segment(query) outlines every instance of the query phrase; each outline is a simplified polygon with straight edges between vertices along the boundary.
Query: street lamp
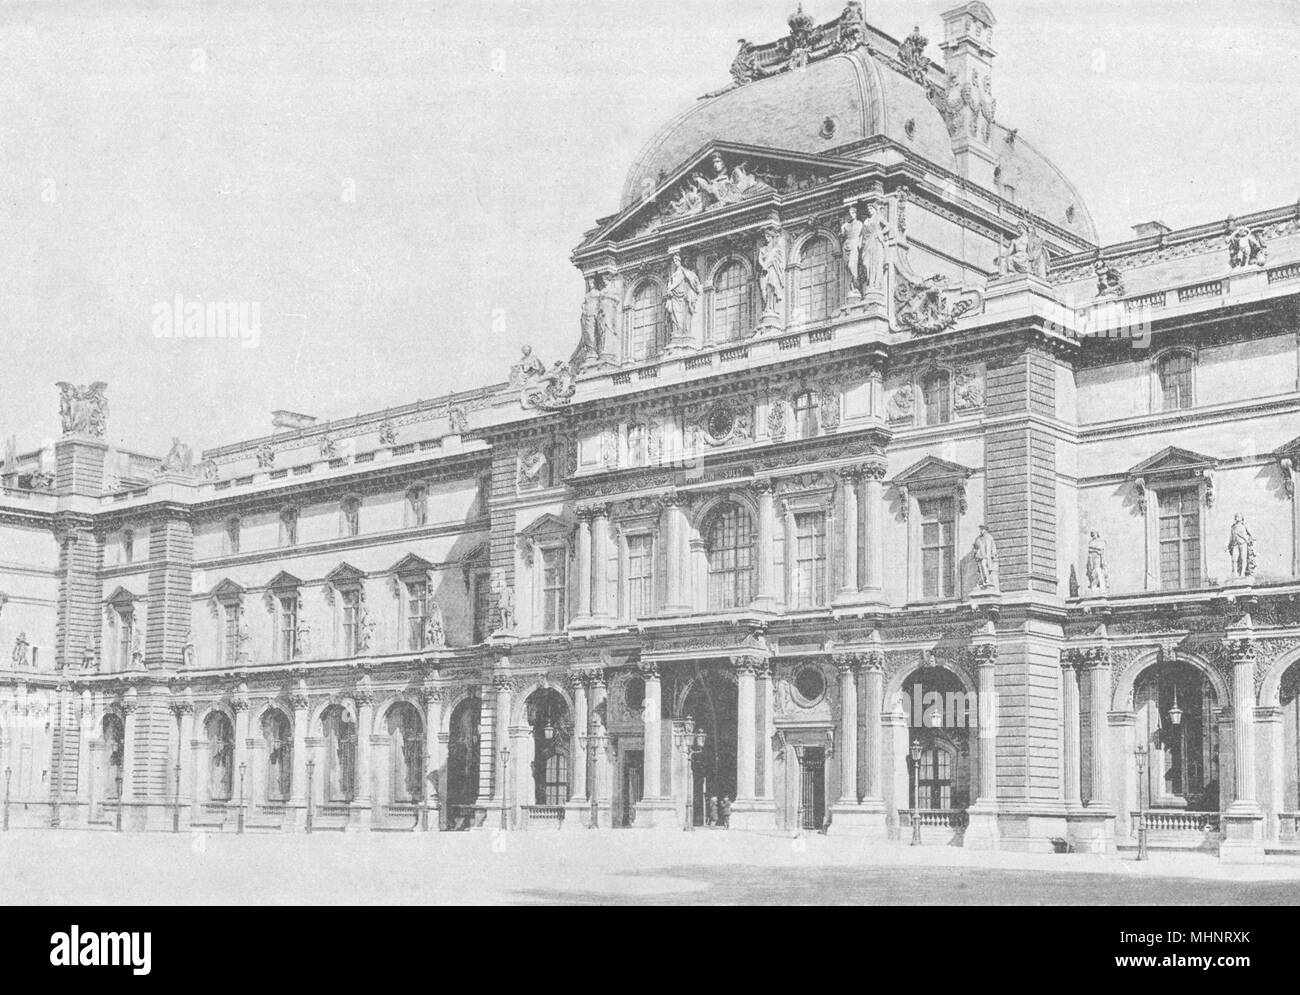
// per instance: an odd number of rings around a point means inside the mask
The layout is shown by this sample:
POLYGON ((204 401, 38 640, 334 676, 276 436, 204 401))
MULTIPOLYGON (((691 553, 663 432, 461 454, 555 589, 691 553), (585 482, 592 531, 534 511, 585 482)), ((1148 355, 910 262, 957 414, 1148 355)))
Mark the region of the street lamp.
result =
POLYGON ((115 832, 122 832, 122 816, 124 800, 123 797, 123 776, 120 771, 116 776, 117 798, 117 804, 115 824, 115 832))
POLYGON ((244 833, 245 827, 245 786, 246 764, 241 762, 239 769, 240 777, 239 800, 237 818, 237 833, 240 834, 244 833))
POLYGON ((910 845, 915 846, 922 844, 919 811, 919 776, 920 770, 919 766, 922 754, 922 745, 919 737, 913 739, 910 746, 909 754, 912 761, 913 785, 912 833, 910 845))
POLYGON ((694 791, 693 768, 694 756, 704 748, 706 734, 697 725, 693 717, 688 716, 679 729, 674 730, 674 741, 685 757, 687 777, 685 818, 684 831, 694 831, 694 791))
POLYGON ((597 751, 604 749, 608 742, 608 737, 602 733, 593 733, 589 734, 578 734, 579 741, 584 744, 589 800, 589 829, 597 829, 599 818, 599 786, 596 782, 597 773, 599 769, 596 765, 597 751))
POLYGON ((501 818, 500 827, 503 831, 509 828, 508 796, 509 788, 509 764, 511 752, 509 747, 502 747, 500 751, 502 775, 501 798, 501 818))
POLYGON ((180 825, 180 787, 182 767, 179 761, 174 768, 175 797, 174 798, 173 833, 179 833, 180 825))
POLYGON ((306 797, 305 832, 310 834, 313 830, 314 800, 313 784, 315 763, 311 758, 306 761, 306 772, 307 786, 306 797))
POLYGON ((1138 851, 1137 860, 1144 861, 1148 859, 1148 852, 1147 829, 1145 810, 1144 787, 1148 753, 1146 746, 1138 745, 1135 750, 1138 778, 1138 800, 1139 804, 1138 819, 1138 851))

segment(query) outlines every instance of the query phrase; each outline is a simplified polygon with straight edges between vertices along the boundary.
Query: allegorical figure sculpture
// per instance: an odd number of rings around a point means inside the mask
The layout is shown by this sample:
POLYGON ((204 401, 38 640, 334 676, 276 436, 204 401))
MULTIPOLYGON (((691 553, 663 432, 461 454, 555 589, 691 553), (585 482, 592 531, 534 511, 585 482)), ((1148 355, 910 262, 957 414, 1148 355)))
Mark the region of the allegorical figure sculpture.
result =
POLYGON ((570 367, 576 371, 597 362, 608 352, 608 343, 614 332, 617 303, 613 298, 606 277, 601 274, 593 274, 587 277, 581 313, 581 335, 579 343, 570 361, 570 367))
POLYGON ((691 336, 692 322, 702 290, 700 280, 694 272, 684 266, 680 254, 674 253, 672 257, 672 269, 665 297, 666 311, 669 327, 670 338, 675 339, 687 338, 691 336))
POLYGON ((191 447, 183 442, 177 437, 173 437, 171 447, 161 463, 156 470, 158 474, 178 474, 189 475, 193 470, 193 459, 191 447))
POLYGON ((863 226, 855 206, 850 206, 847 219, 841 223, 842 256, 847 277, 850 295, 860 295, 861 291, 859 277, 862 236, 863 226))
POLYGON ((1230 267, 1239 268, 1251 265, 1264 265, 1266 261, 1266 248, 1260 235, 1246 226, 1238 226, 1228 240, 1230 267))
POLYGON ((59 382, 55 385, 60 389, 60 413, 63 433, 102 437, 105 431, 107 415, 106 382, 96 382, 80 387, 67 382, 59 382))
POLYGON ((996 587, 997 552, 995 542, 986 525, 980 524, 979 533, 972 547, 972 551, 979 575, 979 587, 984 589, 996 587))
POLYGON ((848 282, 850 298, 859 297, 869 292, 884 293, 889 244, 892 236, 890 226, 876 204, 870 202, 865 209, 865 218, 860 218, 856 206, 849 207, 849 216, 842 224, 843 256, 848 282))
POLYGON ((761 283, 763 306, 764 317, 779 316, 786 296, 787 262, 787 252, 785 238, 780 228, 774 224, 764 229, 764 240, 759 249, 758 256, 762 277, 761 283))
POLYGON ((497 632, 512 632, 515 628, 514 591, 507 581, 504 570, 494 570, 491 576, 491 587, 496 600, 500 623, 497 632))
POLYGON ((1106 547, 1105 541, 1097 530, 1091 530, 1087 549, 1086 574, 1089 591, 1100 590, 1105 590, 1107 586, 1106 547))
POLYGON ((17 636, 12 654, 12 661, 14 665, 14 669, 25 669, 30 665, 29 650, 29 644, 25 632, 20 632, 17 636))
POLYGON ((1008 244, 1004 244, 998 259, 999 274, 1005 276, 1010 275, 1024 274, 1047 278, 1048 260, 1043 243, 1026 224, 1020 223, 1016 237, 1008 244))
POLYGON ((436 601, 430 601, 428 607, 428 615, 425 622, 424 643, 424 648, 441 648, 446 645, 445 630, 442 610, 436 601))
POLYGON ((1230 556, 1232 575, 1248 577, 1254 574, 1255 562, 1254 539, 1241 513, 1234 515, 1234 521, 1231 527, 1227 551, 1230 556))

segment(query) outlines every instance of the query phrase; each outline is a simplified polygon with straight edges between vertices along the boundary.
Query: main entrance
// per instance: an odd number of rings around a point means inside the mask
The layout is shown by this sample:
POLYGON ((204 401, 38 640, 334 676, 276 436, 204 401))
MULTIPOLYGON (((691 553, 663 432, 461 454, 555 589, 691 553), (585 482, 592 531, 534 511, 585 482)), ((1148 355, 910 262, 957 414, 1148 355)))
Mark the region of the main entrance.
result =
POLYGON ((635 804, 643 799, 644 753, 640 750, 628 750, 624 754, 621 790, 621 813, 620 826, 632 826, 635 821, 635 804))
POLYGON ((825 760, 824 749, 817 747, 805 747, 800 752, 799 760, 800 770, 800 789, 798 819, 798 825, 805 830, 819 831, 823 828, 825 821, 825 760))

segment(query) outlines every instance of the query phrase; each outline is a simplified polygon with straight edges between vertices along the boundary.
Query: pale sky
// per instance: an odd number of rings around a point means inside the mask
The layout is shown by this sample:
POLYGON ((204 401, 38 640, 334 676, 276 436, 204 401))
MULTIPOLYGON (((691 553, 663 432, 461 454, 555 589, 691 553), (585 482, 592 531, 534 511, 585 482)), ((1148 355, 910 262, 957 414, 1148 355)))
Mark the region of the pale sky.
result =
MULTIPOLYGON (((703 93, 725 85, 739 36, 766 42, 782 35, 795 0, 462 0, 455 2, 11 3, 0 6, 0 188, 7 230, 0 242, 0 312, 5 344, 0 392, 0 436, 16 435, 23 451, 56 437, 58 380, 109 382, 109 441, 162 454, 175 433, 198 449, 267 434, 276 407, 337 418, 503 379, 524 343, 548 362, 570 355, 583 285, 567 256, 596 218, 614 212, 628 165, 657 127, 703 93), (255 350, 225 340, 157 339, 151 332, 154 305, 184 299, 260 303, 262 332, 255 350)), ((1297 201, 1300 8, 1294 0, 1087 0, 989 0, 998 22, 993 80, 999 118, 1053 159, 1078 186, 1106 242, 1125 239, 1132 224, 1156 218, 1176 227, 1297 201)), ((943 1, 868 0, 867 19, 899 38, 918 21, 937 60, 943 1)), ((804 0, 819 23, 839 14, 843 0, 804 0)))

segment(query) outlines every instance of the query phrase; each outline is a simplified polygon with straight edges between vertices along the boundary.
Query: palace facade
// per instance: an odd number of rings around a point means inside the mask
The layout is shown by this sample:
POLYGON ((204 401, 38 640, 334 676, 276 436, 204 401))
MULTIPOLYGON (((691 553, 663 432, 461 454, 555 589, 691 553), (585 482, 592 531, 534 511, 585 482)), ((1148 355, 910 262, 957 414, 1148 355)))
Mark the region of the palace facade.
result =
POLYGON ((598 221, 572 255, 587 282, 572 359, 544 363, 527 350, 504 382, 340 421, 276 412, 272 434, 193 455, 180 441, 163 457, 109 447, 107 386, 61 384, 63 437, 43 451, 9 445, 0 475, 0 764, 10 824, 138 829, 680 829, 730 805, 732 828, 906 838, 919 823, 924 843, 1109 852, 1132 845, 1143 812, 1152 843, 1250 859, 1297 846, 1300 674, 1300 506, 1294 481, 1300 445, 1300 204, 1175 231, 1151 221, 1122 244, 1101 246, 1079 192, 1028 138, 997 116, 993 13, 977 1, 944 13, 937 46, 915 29, 901 41, 865 23, 859 3, 820 25, 799 8, 778 42, 741 45, 727 84, 668 122, 632 164, 616 213, 598 221))

